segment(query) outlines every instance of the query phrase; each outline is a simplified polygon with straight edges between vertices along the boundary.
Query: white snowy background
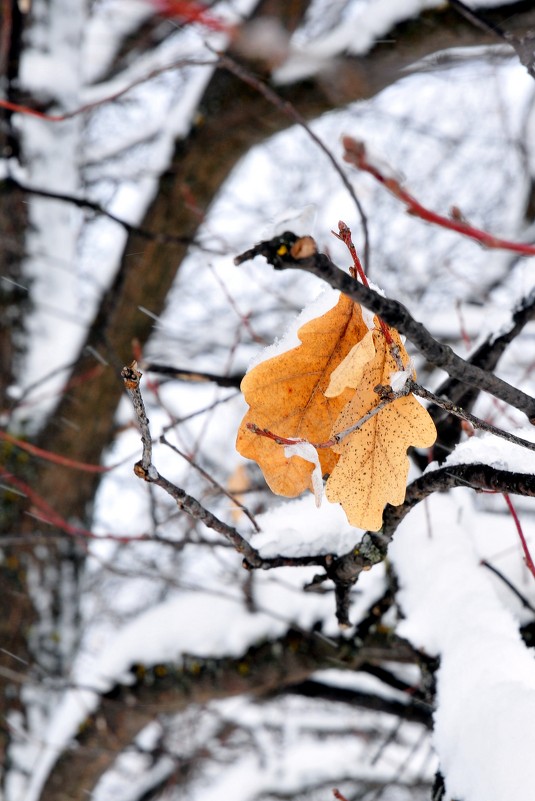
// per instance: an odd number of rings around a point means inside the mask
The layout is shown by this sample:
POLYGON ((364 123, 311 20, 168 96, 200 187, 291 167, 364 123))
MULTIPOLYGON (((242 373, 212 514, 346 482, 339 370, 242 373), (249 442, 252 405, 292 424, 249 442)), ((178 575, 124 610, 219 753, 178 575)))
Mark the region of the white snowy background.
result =
MULTIPOLYGON (((289 695, 261 705, 245 697, 216 702, 151 725, 137 739, 148 751, 163 732, 168 753, 153 763, 138 753, 125 754, 92 794, 93 801, 132 801, 175 772, 177 757, 186 761, 230 722, 242 737, 205 763, 184 789, 158 798, 221 799, 329 798, 332 786, 349 792, 354 780, 370 790, 361 798, 394 800, 426 798, 438 763, 447 779, 447 797, 467 801, 532 801, 535 790, 535 664, 517 629, 534 615, 481 561, 488 560, 535 605, 535 581, 525 568, 514 522, 503 498, 458 489, 420 504, 398 529, 389 555, 399 581, 398 610, 389 623, 416 647, 440 659, 434 734, 408 722, 398 727, 389 716, 289 695)), ((101 481, 92 530, 103 537, 88 544, 79 649, 63 686, 39 698, 39 687, 28 686, 25 695, 34 716, 9 721, 19 737, 12 749, 5 801, 37 801, 51 766, 98 703, 98 692, 123 679, 132 663, 154 664, 181 659, 181 655, 238 656, 256 641, 321 624, 325 636, 338 636, 332 594, 303 593, 303 586, 318 570, 283 568, 250 576, 241 569, 241 558, 214 534, 177 513, 172 501, 143 485, 131 472, 140 452, 139 434, 132 426, 117 438, 105 459, 116 467, 101 481), (158 534, 178 547, 135 538, 153 532, 156 519, 158 534), (243 602, 251 580, 255 612, 243 602), (135 541, 118 544, 107 535, 129 536, 135 541)), ((233 257, 295 216, 342 267, 349 257, 330 233, 341 218, 352 227, 358 247, 362 246, 358 215, 340 179, 304 130, 293 127, 252 150, 231 175, 204 222, 201 238, 227 255, 216 256, 192 250, 182 266, 144 357, 161 363, 221 374, 243 371, 323 287, 315 277, 274 272, 259 259, 236 268, 233 257)), ((473 224, 514 239, 534 238, 521 216, 533 166, 533 83, 513 54, 461 54, 436 69, 421 63, 377 97, 315 119, 311 127, 341 162, 340 135, 352 134, 404 176, 411 193, 444 214, 454 203, 473 224)), ((187 66, 167 71, 129 91, 128 102, 107 103, 80 117, 58 124, 23 116, 17 117, 27 157, 26 166, 6 165, 28 184, 94 199, 123 220, 139 223, 170 156, 174 138, 186 133, 211 70, 187 66)), ((492 251, 411 218, 371 177, 346 170, 370 218, 371 276, 389 295, 405 303, 439 340, 454 342, 461 356, 506 323, 516 302, 534 287, 535 260, 492 251)), ((126 235, 119 225, 68 205, 34 198, 29 209, 33 226, 26 269, 34 300, 22 380, 12 394, 25 397, 20 412, 37 427, 66 379, 62 369, 73 360, 103 291, 110 284, 126 235)), ((26 54, 21 75, 26 89, 64 111, 109 96, 161 66, 183 59, 213 59, 206 45, 224 47, 225 36, 194 25, 180 30, 131 64, 118 78, 99 83, 124 35, 151 8, 137 0, 101 0, 87 17, 82 5, 56 2, 38 25, 41 2, 35 0, 34 48, 26 54)), ((252 492, 244 501, 267 509, 256 517, 261 533, 183 459, 163 444, 155 446, 154 461, 159 471, 237 527, 264 554, 346 553, 360 538, 339 509, 326 503, 318 510, 311 495, 291 502, 252 492)), ((156 395, 145 382, 144 395, 155 441, 162 433, 225 486, 245 463, 233 446, 245 405, 237 391, 162 381, 156 395)), ((395 23, 438 3, 415 0, 359 0, 327 4, 317 0, 274 77, 282 83, 316 72, 343 50, 362 54, 395 23)), ((478 462, 534 474, 533 454, 478 435, 457 448, 451 463, 478 462)), ((500 375, 533 395, 533 324, 500 363, 500 375)), ((359 580, 350 614, 355 624, 385 590, 385 570, 379 565, 359 580)), ((523 416, 484 396, 475 413, 527 438, 523 416)), ((372 678, 333 670, 320 675, 325 682, 407 699, 372 678)), ((535 521, 533 501, 513 498, 527 539, 535 549, 535 521)), ((248 14, 253 2, 216 3, 217 17, 235 22, 248 14)), ((134 419, 126 400, 116 416, 122 426, 134 419)), ((432 389, 442 380, 438 373, 422 376, 432 389)), ((248 467, 249 480, 258 483, 258 473, 248 467)), ((410 683, 414 675, 395 668, 410 683)))

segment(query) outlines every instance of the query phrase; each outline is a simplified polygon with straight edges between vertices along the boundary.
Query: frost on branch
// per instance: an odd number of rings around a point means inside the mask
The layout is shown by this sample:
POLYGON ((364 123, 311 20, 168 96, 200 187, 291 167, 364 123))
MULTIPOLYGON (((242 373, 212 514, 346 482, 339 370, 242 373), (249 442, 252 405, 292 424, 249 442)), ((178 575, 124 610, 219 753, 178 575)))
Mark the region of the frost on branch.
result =
POLYGON ((298 330, 299 346, 257 365, 243 379, 242 390, 250 408, 240 427, 237 440, 237 451, 259 463, 269 487, 277 494, 293 497, 310 488, 319 497, 317 459, 305 457, 316 446, 322 473, 328 475, 326 494, 329 501, 341 503, 351 524, 362 529, 379 530, 385 504, 398 505, 404 501, 409 464, 406 453, 409 446, 428 447, 435 441, 436 431, 433 421, 422 405, 404 389, 398 395, 389 393, 391 377, 409 369, 409 358, 397 332, 376 321, 376 327, 370 332, 363 318, 360 306, 341 293, 337 306, 323 315, 306 323, 298 330), (295 441, 308 447, 307 451, 296 449, 295 441))

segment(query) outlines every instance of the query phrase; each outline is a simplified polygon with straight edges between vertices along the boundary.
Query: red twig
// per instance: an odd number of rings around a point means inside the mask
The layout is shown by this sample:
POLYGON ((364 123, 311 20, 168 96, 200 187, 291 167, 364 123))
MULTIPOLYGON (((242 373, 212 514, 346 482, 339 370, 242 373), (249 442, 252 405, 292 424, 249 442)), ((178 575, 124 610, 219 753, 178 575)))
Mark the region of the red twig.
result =
POLYGON ((211 30, 230 33, 234 28, 227 24, 210 13, 205 5, 194 0, 149 0, 160 15, 168 17, 179 17, 184 21, 188 23, 197 23, 203 25, 211 30))
POLYGON ((104 365, 98 364, 79 375, 71 378, 65 383, 61 389, 48 392, 40 391, 39 397, 31 398, 36 389, 40 388, 59 373, 73 366, 68 364, 64 367, 55 369, 29 386, 25 388, 23 394, 16 401, 9 410, 2 410, 4 414, 9 415, 17 408, 30 408, 60 394, 62 395, 70 389, 100 376, 104 369, 104 365))
POLYGON ((358 275, 363 284, 368 287, 369 285, 367 278, 359 258, 354 244, 352 240, 352 236, 350 228, 343 221, 339 221, 338 226, 338 233, 331 231, 333 235, 344 243, 350 252, 353 262, 353 267, 354 277, 358 275))
MULTIPOLYGON (((397 393, 392 392, 389 387, 385 395, 378 391, 379 402, 353 424, 342 431, 336 433, 327 441, 320 443, 311 443, 307 440, 302 438, 289 438, 282 437, 267 429, 262 429, 256 424, 251 422, 246 424, 246 428, 256 435, 263 436, 270 439, 281 445, 293 445, 299 443, 306 443, 310 444, 317 449, 324 449, 331 448, 339 443, 356 430, 361 428, 368 420, 375 416, 389 404, 399 398, 408 394, 413 385, 407 383, 404 389, 397 393)), ((380 387, 383 390, 388 388, 380 387)))
POLYGON ((36 117, 49 122, 61 122, 69 120, 83 113, 87 112, 104 104, 118 99, 131 90, 142 84, 163 73, 187 64, 190 65, 207 66, 215 64, 214 59, 183 59, 155 69, 138 79, 132 82, 125 87, 101 99, 83 105, 71 111, 60 114, 49 114, 30 107, 5 100, 0 99, 0 107, 8 110, 14 112, 36 117))
POLYGON ((461 338, 468 351, 472 345, 470 337, 466 328, 464 317, 462 309, 461 301, 458 299, 455 304, 456 312, 459 320, 460 332, 461 338))
MULTIPOLYGON (((364 285, 369 287, 369 283, 357 253, 356 249, 352 240, 352 236, 350 228, 342 221, 338 222, 339 233, 332 231, 331 232, 346 245, 353 259, 353 272, 353 277, 358 276, 364 285)), ((378 317, 379 323, 388 345, 391 349, 394 343, 388 327, 381 318, 378 317)))
POLYGON ((81 110, 63 115, 49 115, 32 108, 2 99, 0 99, 0 107, 4 108, 10 111, 36 117, 50 121, 56 122, 65 120, 76 114, 74 113, 80 113, 81 110))
POLYGON ((339 801, 347 801, 346 797, 337 789, 333 789, 333 796, 339 801))
POLYGON ((64 384, 60 394, 64 394, 71 389, 101 376, 104 370, 104 364, 97 364, 80 374, 72 377, 64 384))
POLYGON ((508 493, 503 493, 503 496, 515 523, 522 547, 524 553, 525 563, 527 567, 535 579, 535 565, 532 559, 529 549, 519 518, 508 493))
MULTIPOLYGON (((28 498, 31 502, 40 519, 44 522, 60 529, 70 536, 77 537, 82 537, 86 539, 101 539, 100 535, 94 533, 84 528, 72 525, 60 515, 36 492, 27 484, 9 472, 0 463, 0 478, 24 496, 28 498)), ((110 539, 118 542, 125 543, 133 540, 138 541, 142 537, 133 537, 109 535, 105 535, 105 539, 110 539)))
POLYGON ((481 229, 476 228, 465 221, 455 208, 451 217, 446 217, 428 209, 402 187, 399 181, 394 177, 385 175, 378 166, 368 161, 365 145, 349 136, 344 136, 342 140, 345 151, 343 160, 370 174, 396 197, 406 205, 409 213, 431 223, 446 229, 454 231, 470 238, 490 249, 502 249, 528 256, 535 256, 535 245, 520 243, 497 237, 481 229))
POLYGON ((0 431, 0 439, 10 443, 27 452, 42 459, 70 468, 86 472, 95 473, 104 473, 113 469, 116 465, 106 467, 106 466, 84 463, 40 448, 28 442, 19 439, 4 431, 0 431))

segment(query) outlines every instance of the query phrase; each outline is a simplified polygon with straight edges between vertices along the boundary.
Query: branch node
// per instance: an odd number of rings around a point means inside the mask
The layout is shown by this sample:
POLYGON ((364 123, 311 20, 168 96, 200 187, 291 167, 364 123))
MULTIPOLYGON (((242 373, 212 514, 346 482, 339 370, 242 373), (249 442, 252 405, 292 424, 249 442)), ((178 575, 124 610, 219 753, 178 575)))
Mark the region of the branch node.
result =
POLYGON ((148 471, 143 465, 141 461, 139 461, 134 465, 133 469, 136 476, 146 481, 150 481, 148 471))
POLYGON ((137 368, 137 363, 135 360, 128 366, 124 366, 121 371, 121 375, 124 380, 126 390, 134 391, 138 388, 142 373, 137 368))

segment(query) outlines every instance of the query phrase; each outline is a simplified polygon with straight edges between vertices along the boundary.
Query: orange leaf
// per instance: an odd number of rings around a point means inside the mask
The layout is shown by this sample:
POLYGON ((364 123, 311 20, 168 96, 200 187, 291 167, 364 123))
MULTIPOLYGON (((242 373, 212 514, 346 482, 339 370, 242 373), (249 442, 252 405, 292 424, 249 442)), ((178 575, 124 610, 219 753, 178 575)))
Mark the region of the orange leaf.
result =
MULTIPOLYGON (((410 394, 393 401, 332 449, 341 455, 326 485, 326 495, 329 501, 341 503, 351 525, 367 530, 378 530, 382 524, 382 514, 386 504, 399 505, 405 498, 409 462, 406 451, 409 446, 428 447, 436 440, 436 429, 428 411, 410 394)), ((380 330, 373 332, 376 353, 374 359, 366 365, 357 390, 334 424, 332 434, 341 432, 352 426, 380 402, 374 388, 379 384, 388 385, 392 374, 400 370, 380 330)), ((408 364, 408 356, 396 331, 390 328, 394 344, 398 346, 404 367, 408 364)))
MULTIPOLYGON (((247 424, 254 423, 260 428, 266 428, 284 438, 301 438, 313 443, 328 440, 334 422, 354 394, 354 389, 346 389, 332 399, 324 395, 334 369, 346 356, 354 345, 364 337, 368 330, 363 320, 360 307, 344 295, 340 295, 337 305, 320 317, 309 321, 298 330, 300 346, 260 363, 247 374, 242 382, 241 389, 250 408, 239 429, 236 447, 241 454, 256 461, 259 465, 270 488, 277 494, 293 497, 311 487, 311 476, 315 465, 297 456, 285 457, 284 448, 272 440, 256 435, 247 429, 247 424)), ((330 473, 338 460, 338 454, 329 449, 320 449, 319 456, 322 473, 330 473)))

